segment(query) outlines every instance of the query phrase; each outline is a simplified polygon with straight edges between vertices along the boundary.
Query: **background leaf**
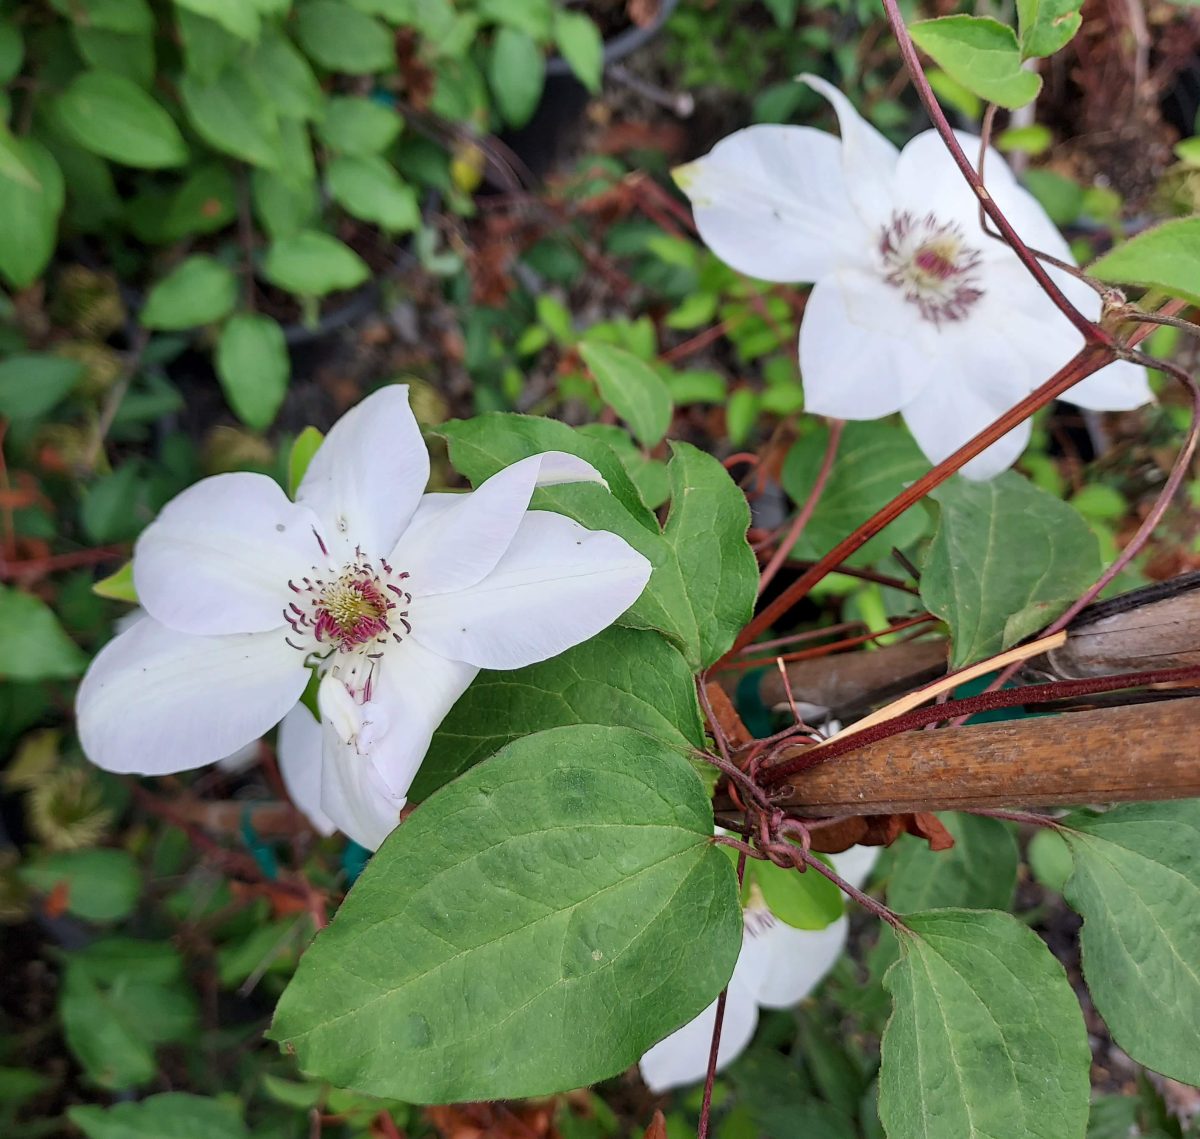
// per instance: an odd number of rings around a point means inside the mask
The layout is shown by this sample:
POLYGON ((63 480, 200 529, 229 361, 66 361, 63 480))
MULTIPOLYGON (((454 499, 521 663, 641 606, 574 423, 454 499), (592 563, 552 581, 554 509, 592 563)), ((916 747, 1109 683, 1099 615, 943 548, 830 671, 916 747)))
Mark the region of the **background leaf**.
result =
POLYGON ((279 1005, 270 1035, 297 1051, 301 1066, 348 1088, 422 1103, 533 1095, 577 1087, 619 1073, 654 1043, 708 1005, 731 973, 741 939, 741 915, 732 863, 712 842, 712 814, 701 782, 679 754, 636 731, 588 726, 555 729, 518 740, 435 794, 384 842, 330 925, 309 948, 279 1005))
POLYGON ((69 679, 81 675, 87 658, 63 630, 53 611, 38 598, 12 587, 0 585, 0 675, 7 680, 26 681, 49 679, 69 679))
POLYGON ((1066 900, 1085 918, 1081 938, 1085 976, 1094 1001, 1118 1044, 1138 1062, 1177 1080, 1200 1085, 1200 799, 1177 802, 1120 806, 1103 814, 1079 813, 1062 820, 1074 860, 1074 872, 1063 889, 1066 900))
POLYGON ((301 45, 308 56, 327 69, 351 75, 365 75, 388 70, 394 66, 395 58, 392 33, 384 24, 351 5, 333 0, 312 0, 297 7, 297 31, 301 45))
POLYGON ((672 401, 665 383, 648 364, 624 349, 596 341, 585 341, 579 345, 580 354, 596 379, 602 399, 625 420, 643 446, 652 447, 662 439, 670 425, 672 410, 672 401))
POLYGON ((1165 222, 1126 240, 1088 267, 1087 272, 1103 281, 1131 284, 1161 290, 1200 305, 1200 284, 1197 279, 1196 265, 1200 263, 1200 217, 1188 217, 1165 222))
MULTIPOLYGON (((905 485, 924 474, 930 466, 909 433, 890 421, 848 422, 844 427, 833 468, 816 508, 793 551, 795 557, 817 559, 899 493, 905 485)), ((827 447, 829 427, 823 423, 808 425, 802 437, 790 448, 781 473, 781 483, 795 504, 805 503, 815 483, 827 447)), ((848 560, 854 565, 868 564, 889 556, 892 547, 905 548, 922 537, 929 523, 925 512, 911 509, 899 517, 848 560)))
POLYGON ((215 365, 223 390, 230 405, 241 420, 256 430, 265 430, 275 418, 285 396, 290 372, 290 361, 283 333, 277 322, 268 316, 252 313, 241 313, 232 317, 222 330, 216 347, 215 365))
POLYGON ((84 366, 76 360, 42 353, 12 355, 0 363, 0 415, 18 420, 39 418, 65 398, 84 376, 84 366))
POLYGON ((64 182, 60 168, 48 150, 35 140, 12 140, 8 145, 9 151, 20 164, 20 170, 0 169, 0 215, 6 222, 0 229, 0 273, 15 287, 23 289, 39 277, 45 268, 55 248, 59 216, 64 204, 64 182), (22 171, 33 172, 37 186, 31 186, 22 171))
POLYGON ((169 1092, 150 1096, 136 1103, 119 1103, 107 1108, 92 1106, 76 1106, 68 1110, 69 1119, 90 1139, 250 1139, 250 1133, 246 1128, 237 1109, 229 1102, 185 1093, 169 1092))
POLYGON ((1021 68, 1022 58, 1015 31, 993 18, 964 15, 952 15, 913 23, 908 27, 914 42, 953 79, 983 99, 1009 109, 1022 107, 1036 97, 1041 87, 1041 76, 1021 68))
POLYGON ((1045 604, 1041 614, 1048 622, 1100 575, 1099 542, 1085 520, 1073 508, 1011 470, 985 483, 954 477, 931 495, 941 507, 938 525, 924 565, 920 588, 925 605, 950 625, 953 638, 951 666, 956 668, 1009 647, 1004 633, 1010 616, 1036 604, 1045 604))
POLYGON ((237 281, 231 269, 207 255, 198 254, 187 258, 151 289, 140 315, 141 323, 148 328, 163 330, 184 330, 218 321, 230 313, 237 302, 237 281))
POLYGON ((577 77, 592 94, 600 93, 603 65, 603 43, 600 32, 593 20, 585 14, 556 7, 554 14, 554 38, 561 54, 577 77))
POLYGON ((320 231, 305 230, 276 240, 269 248, 262 264, 262 275, 273 284, 302 296, 322 296, 330 292, 352 289, 366 281, 370 275, 368 267, 358 255, 337 239, 320 231))
POLYGON ((65 889, 64 904, 67 911, 87 920, 97 922, 115 922, 129 915, 136 904, 142 885, 141 874, 133 857, 126 850, 89 849, 42 854, 26 863, 20 870, 21 880, 47 895, 56 888, 65 889))
POLYGON ((505 121, 512 127, 520 127, 526 124, 532 116, 541 98, 544 81, 545 61, 541 48, 525 33, 510 27, 501 27, 497 32, 491 47, 488 71, 489 82, 498 108, 505 121))
POLYGON ((1082 0, 1017 0, 1018 23, 1021 52, 1024 57, 1040 57, 1052 55, 1070 42, 1081 26, 1082 19, 1080 13, 1082 0))
POLYGON ((956 812, 947 812, 938 816, 956 840, 952 849, 934 852, 926 841, 910 835, 902 836, 893 849, 888 889, 888 903, 894 909, 903 913, 939 908, 958 907, 1007 910, 1011 906, 1017 879, 1019 852, 1010 827, 998 820, 956 812))
POLYGON ((277 115, 259 77, 236 66, 229 66, 209 81, 190 74, 185 75, 180 84, 180 94, 190 122, 200 136, 214 148, 256 166, 273 169, 282 165, 282 142, 277 115))
POLYGON ((129 166, 152 169, 182 165, 188 158, 187 148, 170 114, 140 86, 127 78, 105 71, 85 71, 76 76, 58 101, 59 120, 79 144, 92 152, 129 166))
POLYGON ((1088 1119, 1090 1052, 1081 1012, 1062 968, 1038 937, 1013 916, 989 911, 941 910, 903 918, 916 936, 901 935, 901 956, 883 980, 894 999, 894 1011, 883 1036, 879 1112, 890 1139, 958 1139, 993 1136, 1009 1139, 1083 1139, 1088 1119))

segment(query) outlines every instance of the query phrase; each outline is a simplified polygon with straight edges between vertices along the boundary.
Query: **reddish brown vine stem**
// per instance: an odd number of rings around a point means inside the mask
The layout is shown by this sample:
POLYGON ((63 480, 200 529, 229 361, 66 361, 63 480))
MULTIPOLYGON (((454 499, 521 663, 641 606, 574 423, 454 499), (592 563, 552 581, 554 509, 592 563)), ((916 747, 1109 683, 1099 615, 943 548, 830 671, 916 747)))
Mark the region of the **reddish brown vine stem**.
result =
POLYGON ((826 554, 747 624, 728 653, 713 667, 719 667, 736 654, 807 595, 810 589, 887 525, 1023 420, 1076 384, 1112 361, 1116 353, 1106 344, 1088 344, 1062 368, 1020 402, 915 482, 826 554))

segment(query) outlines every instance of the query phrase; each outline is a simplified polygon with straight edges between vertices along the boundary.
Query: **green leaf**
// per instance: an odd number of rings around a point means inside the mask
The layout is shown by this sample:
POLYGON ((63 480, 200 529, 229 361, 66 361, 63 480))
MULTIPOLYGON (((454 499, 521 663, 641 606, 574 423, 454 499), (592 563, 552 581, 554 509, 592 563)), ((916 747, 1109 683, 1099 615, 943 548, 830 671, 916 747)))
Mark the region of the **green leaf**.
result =
POLYGON ((198 165, 191 170, 187 179, 172 196, 162 223, 162 238, 164 242, 173 242, 192 235, 216 232, 226 227, 236 215, 235 184, 227 166, 221 160, 198 165))
POLYGON ((272 26, 267 26, 251 58, 250 66, 257 74, 271 77, 265 89, 280 118, 305 120, 319 119, 324 110, 325 96, 315 75, 306 58, 281 31, 272 26))
POLYGON ((352 216, 376 224, 387 233, 411 232, 420 224, 420 212, 414 190, 402 180, 390 163, 379 155, 344 155, 336 158, 327 166, 326 174, 331 196, 352 216))
POLYGON ((236 66, 225 68, 215 79, 208 81, 190 73, 183 76, 180 82, 180 93, 184 108, 193 127, 206 142, 218 150, 257 166, 273 169, 281 165, 282 141, 276 112, 259 77, 236 66))
POLYGON ((318 193, 315 180, 299 181, 285 174, 257 168, 251 174, 251 192, 256 215, 269 236, 274 239, 292 236, 310 227, 316 220, 319 210, 318 193))
POLYGON ((0 676, 9 681, 32 681, 75 678, 82 673, 87 659, 75 643, 66 635, 53 611, 41 600, 16 588, 0 585, 0 676))
POLYGON ((883 984, 893 995, 894 1009, 882 1039, 879 1113, 890 1139, 1083 1139, 1088 1117, 1090 1052, 1082 1015, 1062 967, 1038 937, 1012 915, 989 911, 943 910, 905 917, 913 935, 900 934, 901 957, 887 973, 883 984))
POLYGON ((0 178, 11 180, 15 184, 26 189, 40 192, 42 187, 37 173, 27 161, 19 141, 0 117, 0 178))
POLYGON ((323 119, 317 123, 317 133, 322 142, 333 151, 345 154, 365 156, 383 151, 395 140, 403 125, 403 120, 394 110, 364 97, 336 96, 329 99, 323 119))
POLYGON ((953 812, 938 815, 955 839, 954 848, 933 852, 927 842, 914 836, 904 836, 895 847, 888 887, 888 903, 894 910, 903 913, 939 908, 956 907, 1008 910, 1011 906, 1017 878, 1019 855, 1017 845, 1009 827, 998 820, 953 812))
POLYGON ((1160 290, 1200 305, 1200 284, 1197 276, 1200 265, 1200 217, 1193 216, 1169 221, 1136 235, 1121 244, 1087 268, 1088 274, 1108 282, 1130 284, 1160 290))
POLYGON ((180 1092, 169 1092, 150 1096, 138 1102, 119 1103, 110 1107, 78 1106, 69 1108, 67 1115, 88 1139, 251 1139, 238 1108, 228 1102, 180 1092))
POLYGON ((586 15, 556 7, 554 17, 554 37, 559 51, 577 77, 592 94, 599 94, 603 68, 603 43, 600 32, 593 20, 586 15))
POLYGON ((154 17, 147 0, 51 0, 52 7, 62 15, 82 26, 100 28, 115 32, 131 34, 152 32, 154 28, 154 17))
POLYGON ((1037 169, 1026 171, 1022 178, 1026 186, 1056 225, 1067 226, 1078 219, 1083 209, 1085 197, 1085 189, 1073 179, 1048 170, 1037 169))
POLYGON ((92 592, 104 598, 137 604, 138 600, 133 580, 132 561, 128 561, 120 569, 92 585, 92 592))
MULTIPOLYGON (((850 422, 845 425, 833 466, 816 507, 792 553, 797 558, 817 559, 902 491, 905 485, 924 474, 930 465, 908 432, 892 422, 850 422)), ((798 508, 809 499, 827 450, 829 427, 822 423, 809 426, 787 454, 781 476, 782 485, 798 508)), ((852 565, 871 564, 889 556, 892 548, 904 548, 921 539, 927 526, 927 515, 912 509, 886 527, 850 559, 852 565)))
POLYGON ((671 506, 662 535, 677 557, 687 599, 695 620, 699 641, 698 665, 706 668, 726 652, 752 615, 759 580, 758 563, 745 537, 751 520, 747 500, 718 459, 686 443, 673 441, 668 473, 671 485, 671 506))
POLYGON ((22 35, 18 27, 9 17, 0 18, 0 85, 7 84, 20 73, 24 57, 24 43, 22 35))
POLYGON ((96 542, 117 541, 134 537, 145 523, 138 508, 144 488, 138 465, 133 462, 126 462, 110 474, 94 480, 87 489, 80 506, 80 519, 87 537, 96 542))
POLYGON ((1017 0, 1018 23, 1021 49, 1023 57, 1042 57, 1052 55, 1066 45, 1074 36, 1081 25, 1080 11, 1082 0, 1017 0))
POLYGON ((110 72, 86 71, 76 76, 58 101, 58 119, 74 140, 87 150, 128 166, 151 169, 182 165, 188 160, 188 150, 178 129, 166 110, 135 82, 110 72))
POLYGON ((740 948, 742 921, 732 864, 712 842, 712 813, 701 782, 682 756, 637 731, 581 725, 554 729, 518 740, 441 790, 385 840, 327 929, 318 934, 281 999, 270 1035, 296 1051, 300 1068, 357 1091, 426 1103, 538 1095, 583 1086, 618 1073, 638 1059, 649 1046, 706 1008, 728 978, 740 948))
POLYGON ((303 429, 293 442, 288 459, 288 494, 294 498, 310 462, 323 441, 324 436, 316 427, 308 426, 303 429))
POLYGON ((80 54, 87 63, 99 71, 116 73, 144 88, 150 87, 153 82, 156 61, 153 36, 150 32, 130 34, 72 25, 72 38, 80 54))
POLYGON ((807 870, 802 873, 792 869, 786 869, 768 861, 753 861, 748 864, 746 869, 749 880, 759 888, 768 907, 775 917, 794 928, 809 930, 825 929, 844 913, 844 900, 840 889, 817 871, 807 870))
POLYGON ((932 493, 942 509, 920 582, 921 596, 928 609, 949 623, 953 637, 952 667, 956 668, 998 652, 1013 642, 1004 635, 1011 616, 1039 604, 1042 624, 1056 616, 1097 577, 1101 569, 1098 542, 1089 524, 1072 508, 1011 470, 986 483, 955 477, 932 493))
POLYGON ((516 671, 482 672, 453 707, 434 736, 409 796, 414 801, 423 800, 444 784, 513 740, 549 728, 579 723, 631 727, 677 747, 703 747, 704 741, 692 672, 678 650, 654 632, 614 627, 550 660, 516 671))
POLYGON ((258 11, 244 0, 175 0, 176 5, 215 22, 222 26, 225 30, 238 38, 252 43, 257 41, 260 28, 260 19, 258 11))
POLYGON ((535 40, 544 40, 550 36, 552 9, 550 0, 478 0, 477 5, 480 17, 486 21, 522 31, 535 40))
POLYGON ((955 80, 985 100, 1009 109, 1016 109, 1030 102, 1041 89, 1041 76, 1021 68, 1022 57, 1015 32, 993 18, 964 15, 953 15, 910 24, 909 30, 915 43, 955 80))
POLYGON ((643 446, 652 447, 662 439, 670 425, 672 413, 672 402, 666 384, 648 364, 624 349, 595 341, 584 341, 579 346, 580 354, 595 377, 602 399, 626 421, 643 446))
POLYGON ((332 0, 311 0, 298 8, 297 15, 297 31, 301 45, 308 56, 327 69, 351 75, 364 75, 391 70, 395 65, 393 34, 386 25, 349 5, 332 0))
POLYGON ((268 249, 262 264, 262 275, 273 284, 301 296, 322 296, 328 293, 355 288, 369 278, 371 272, 359 256, 337 239, 321 231, 307 230, 275 240, 268 249))
POLYGON ((84 375, 84 366, 76 360, 42 353, 12 355, 0 362, 0 415, 13 420, 38 419, 51 410, 74 389, 84 375))
POLYGON ((1093 999, 1117 1043, 1138 1062, 1184 1083, 1200 1084, 1200 799, 1177 802, 1120 806, 1103 814, 1080 812, 1065 819, 1062 834, 1070 846, 1075 868, 1063 891, 1067 900, 1085 919, 1081 935, 1084 973, 1093 999))
POLYGON ((44 854, 34 858, 20 868, 19 875, 24 882, 42 892, 49 893, 56 888, 65 888, 65 906, 68 912, 89 921, 104 923, 118 921, 128 916, 136 905, 142 884, 141 875, 136 861, 126 851, 111 849, 86 849, 44 854))
POLYGON ((106 1088, 121 1089, 145 1083, 156 1076, 155 1045, 187 1039, 194 1031, 196 1016, 194 997, 182 979, 182 963, 169 946, 117 938, 94 943, 85 950, 68 956, 60 1002, 60 1013, 67 1045, 92 1081, 106 1088))
POLYGON ((283 333, 277 322, 268 316, 252 313, 244 313, 233 316, 222 330, 216 347, 215 366, 222 388, 230 405, 242 422, 255 430, 264 431, 273 421, 285 396, 290 372, 290 361, 283 333))
POLYGON ((58 165, 48 150, 36 141, 11 138, 5 130, 0 154, 9 160, 0 162, 0 216, 5 220, 0 229, 0 272, 15 288, 25 288, 41 275, 55 248, 59 215, 64 203, 63 177, 58 165), (35 184, 30 186, 31 174, 35 184))
POLYGON ((237 69, 239 65, 244 67, 247 44, 214 21, 182 8, 177 14, 177 25, 187 74, 204 84, 212 83, 227 69, 237 69))
POLYGON ((1064 839, 1054 830, 1044 828, 1038 830, 1029 842, 1027 856, 1030 868, 1036 880, 1046 888, 1061 893, 1073 870, 1074 864, 1070 849, 1064 839))
POLYGON ((146 328, 168 331, 184 330, 215 322, 230 314, 237 302, 238 285, 236 277, 231 269, 207 255, 199 254, 187 258, 151 289, 139 317, 146 328))
POLYGON ((540 101, 544 84, 545 60, 541 47, 525 33, 506 26, 498 29, 491 46, 488 65, 488 78, 498 110, 510 127, 521 127, 529 121, 540 101))

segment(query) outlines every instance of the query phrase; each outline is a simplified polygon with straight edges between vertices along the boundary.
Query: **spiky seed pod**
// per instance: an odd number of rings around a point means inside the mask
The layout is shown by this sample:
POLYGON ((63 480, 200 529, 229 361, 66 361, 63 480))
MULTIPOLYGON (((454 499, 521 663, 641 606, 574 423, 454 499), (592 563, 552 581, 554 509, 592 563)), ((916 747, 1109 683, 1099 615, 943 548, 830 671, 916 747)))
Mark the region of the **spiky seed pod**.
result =
POLYGON ((26 801, 26 812, 30 828, 39 841, 54 850, 72 850, 96 845, 107 833, 113 821, 112 811, 104 805, 101 790, 92 772, 82 768, 62 768, 41 781, 29 791, 26 801))
POLYGON ((55 322, 93 340, 104 341, 125 324, 127 314, 115 275, 90 269, 82 265, 72 264, 64 267, 59 273, 52 311, 55 322))

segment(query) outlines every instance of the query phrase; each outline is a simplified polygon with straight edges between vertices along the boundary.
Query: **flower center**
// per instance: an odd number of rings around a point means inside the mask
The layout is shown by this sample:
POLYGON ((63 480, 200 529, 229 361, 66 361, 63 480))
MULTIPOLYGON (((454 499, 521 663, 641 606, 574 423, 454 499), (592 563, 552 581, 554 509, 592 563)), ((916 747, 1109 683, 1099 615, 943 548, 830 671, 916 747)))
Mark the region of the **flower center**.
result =
POLYGON ((968 244, 959 224, 940 222, 932 213, 919 218, 905 211, 893 214, 891 221, 882 228, 879 246, 884 280, 902 292, 906 301, 914 305, 922 317, 937 326, 944 321, 961 321, 983 296, 978 272, 981 256, 977 249, 968 244))
MULTIPOLYGON (((289 587, 298 597, 284 609, 284 616, 296 639, 289 635, 288 643, 304 653, 319 652, 323 647, 338 653, 362 653, 369 656, 372 646, 381 647, 389 638, 399 642, 412 629, 407 617, 411 595, 402 585, 409 574, 396 572, 386 561, 380 561, 378 569, 356 550, 356 561, 344 567, 340 575, 332 580, 314 576, 288 582, 289 587)), ((322 572, 314 567, 314 575, 322 572)))

